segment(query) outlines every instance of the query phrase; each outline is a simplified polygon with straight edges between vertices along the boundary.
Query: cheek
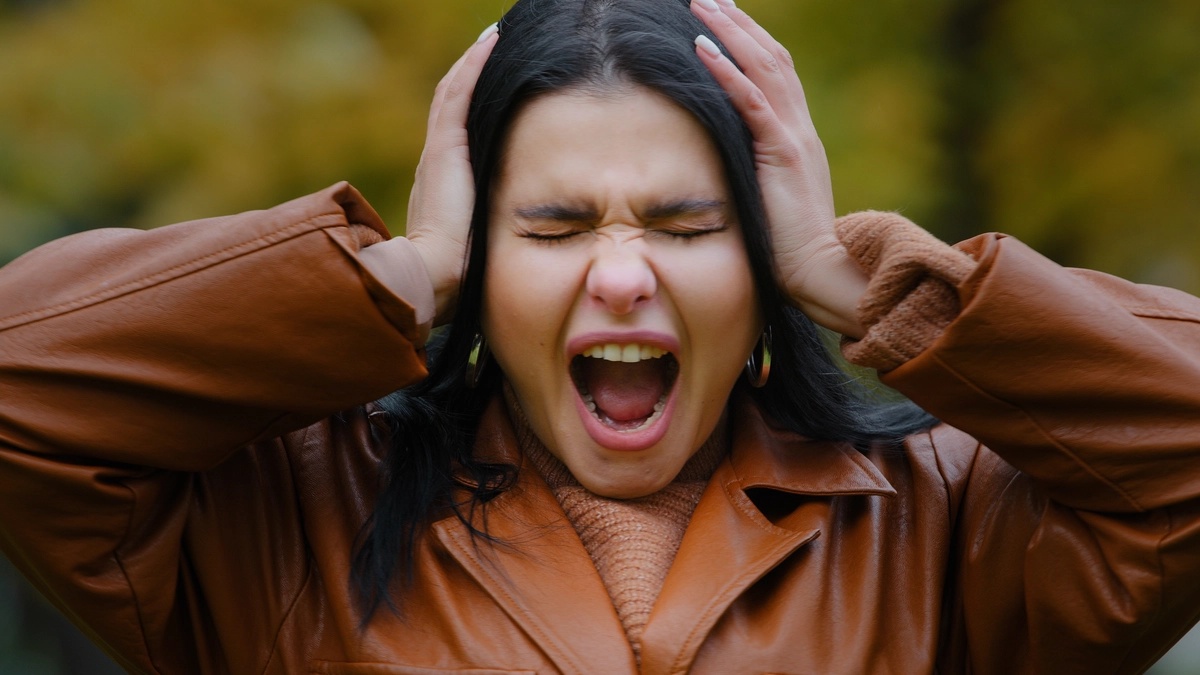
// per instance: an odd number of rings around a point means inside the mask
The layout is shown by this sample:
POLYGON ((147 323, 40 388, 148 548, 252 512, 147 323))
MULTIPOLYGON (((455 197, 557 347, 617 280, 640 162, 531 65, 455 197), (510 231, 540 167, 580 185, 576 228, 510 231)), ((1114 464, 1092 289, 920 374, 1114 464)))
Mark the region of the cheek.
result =
POLYGON ((507 372, 514 374, 531 366, 537 367, 534 357, 557 348, 557 338, 566 320, 572 297, 568 278, 561 266, 543 256, 509 247, 499 246, 489 252, 489 260, 485 280, 482 326, 493 352, 507 372))
POLYGON ((761 328, 757 297, 747 258, 740 246, 714 246, 702 251, 684 251, 676 255, 664 256, 658 267, 660 275, 673 290, 673 295, 685 320, 691 319, 699 324, 707 324, 709 328, 700 335, 721 336, 721 340, 733 347, 743 333, 756 335, 761 328))
POLYGON ((514 276, 506 266, 489 265, 489 270, 485 277, 485 286, 482 323, 483 330, 494 355, 508 371, 508 362, 516 352, 513 346, 523 341, 528 342, 532 335, 521 336, 521 330, 530 331, 536 329, 537 325, 531 325, 526 312, 529 303, 536 303, 538 298, 529 296, 538 290, 522 284, 519 276, 514 276), (520 298, 526 298, 528 302, 522 302, 520 298))

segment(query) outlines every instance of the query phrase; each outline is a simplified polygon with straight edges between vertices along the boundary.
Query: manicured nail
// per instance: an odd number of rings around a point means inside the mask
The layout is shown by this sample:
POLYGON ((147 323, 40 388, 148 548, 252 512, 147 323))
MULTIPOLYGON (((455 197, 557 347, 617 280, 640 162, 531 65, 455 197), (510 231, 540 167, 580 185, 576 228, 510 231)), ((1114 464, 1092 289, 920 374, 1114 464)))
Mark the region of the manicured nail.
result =
POLYGON ((491 36, 499 31, 498 23, 494 23, 484 29, 484 30, 477 39, 477 43, 483 42, 491 36))
MULTIPOLYGON (((713 57, 717 57, 721 56, 721 52, 719 48, 711 39, 704 35, 700 35, 695 39, 695 44, 713 57)), ((698 3, 701 0, 697 0, 698 3)))
POLYGON ((714 0, 693 0, 697 5, 711 12, 718 12, 721 10, 714 0))

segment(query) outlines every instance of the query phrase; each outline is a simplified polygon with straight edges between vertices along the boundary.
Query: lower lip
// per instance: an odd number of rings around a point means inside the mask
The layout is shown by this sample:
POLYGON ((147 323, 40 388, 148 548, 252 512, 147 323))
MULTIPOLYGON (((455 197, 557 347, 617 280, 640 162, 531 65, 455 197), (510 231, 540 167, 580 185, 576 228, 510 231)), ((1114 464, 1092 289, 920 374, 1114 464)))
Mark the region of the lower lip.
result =
POLYGON ((647 428, 633 431, 619 431, 611 428, 604 424, 588 409, 576 389, 575 404, 587 432, 596 443, 607 450, 619 452, 638 452, 648 449, 660 441, 666 432, 673 414, 679 383, 679 376, 677 375, 660 417, 654 424, 647 428))

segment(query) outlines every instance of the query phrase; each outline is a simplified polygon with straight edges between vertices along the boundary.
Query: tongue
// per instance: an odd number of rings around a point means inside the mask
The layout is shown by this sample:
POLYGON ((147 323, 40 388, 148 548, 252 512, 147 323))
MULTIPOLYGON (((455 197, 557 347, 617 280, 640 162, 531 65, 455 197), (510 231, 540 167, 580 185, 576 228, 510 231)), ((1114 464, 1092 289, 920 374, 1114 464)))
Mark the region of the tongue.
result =
POLYGON ((618 423, 642 420, 654 414, 654 406, 664 394, 664 377, 662 359, 654 359, 631 363, 614 362, 591 358, 585 358, 583 373, 587 388, 597 406, 599 412, 618 423))

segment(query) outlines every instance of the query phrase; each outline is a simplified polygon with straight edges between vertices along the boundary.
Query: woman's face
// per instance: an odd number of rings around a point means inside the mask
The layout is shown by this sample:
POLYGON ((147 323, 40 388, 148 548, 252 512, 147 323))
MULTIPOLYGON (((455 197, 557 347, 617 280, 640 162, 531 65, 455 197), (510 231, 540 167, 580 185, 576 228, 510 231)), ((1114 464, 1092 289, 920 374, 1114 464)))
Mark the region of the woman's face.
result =
POLYGON ((669 483, 714 429, 761 327, 749 264, 717 150, 702 127, 691 115, 664 97, 641 87, 610 94, 562 93, 540 97, 523 108, 511 127, 491 204, 483 325, 492 353, 504 371, 535 433, 585 487, 602 496, 629 498, 651 494, 669 483))

